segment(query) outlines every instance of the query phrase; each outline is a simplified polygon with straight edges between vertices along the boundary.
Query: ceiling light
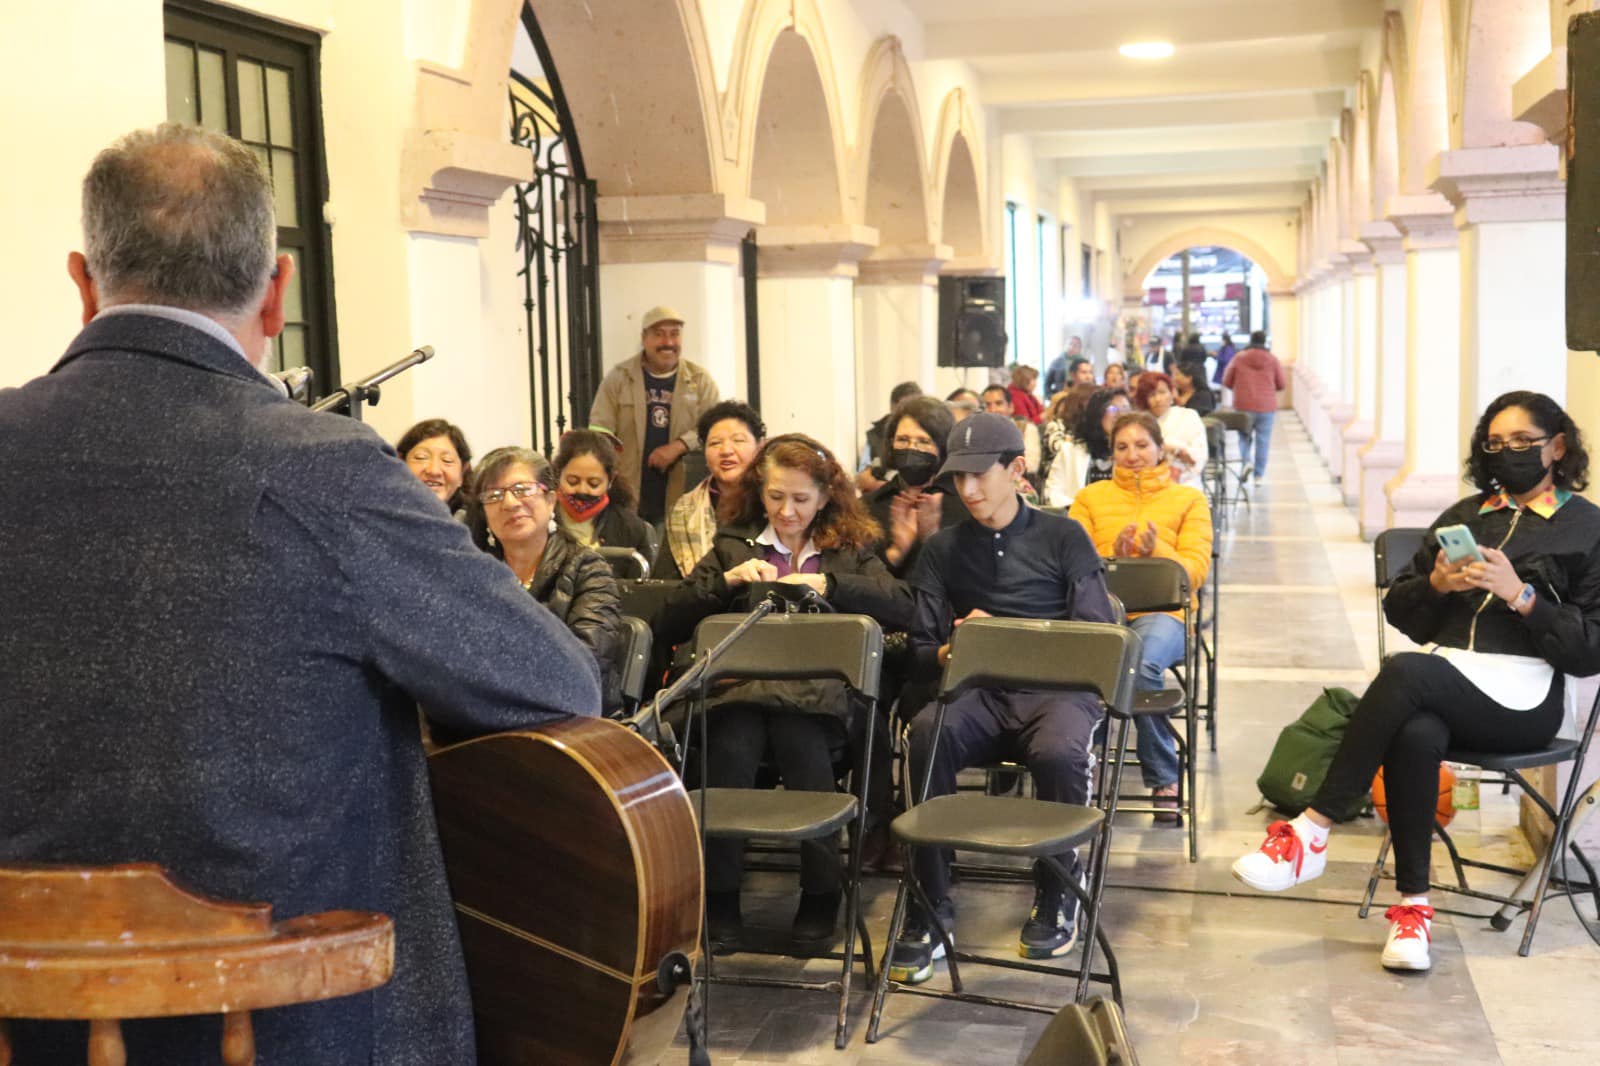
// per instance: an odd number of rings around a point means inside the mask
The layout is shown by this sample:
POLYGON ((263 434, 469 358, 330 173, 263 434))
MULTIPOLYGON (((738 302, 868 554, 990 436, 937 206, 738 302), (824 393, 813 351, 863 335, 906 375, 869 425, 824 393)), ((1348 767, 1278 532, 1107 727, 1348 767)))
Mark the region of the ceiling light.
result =
POLYGON ((1174 46, 1168 42, 1153 41, 1125 44, 1119 48, 1119 53, 1126 58, 1149 60, 1170 58, 1174 53, 1174 46))

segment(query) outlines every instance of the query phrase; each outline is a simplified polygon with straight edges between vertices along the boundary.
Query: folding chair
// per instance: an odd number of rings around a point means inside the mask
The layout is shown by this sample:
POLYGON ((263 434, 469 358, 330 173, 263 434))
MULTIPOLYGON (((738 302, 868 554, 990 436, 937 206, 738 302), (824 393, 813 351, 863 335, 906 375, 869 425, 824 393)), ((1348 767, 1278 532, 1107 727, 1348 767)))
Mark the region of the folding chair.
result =
MULTIPOLYGON (((711 952, 707 943, 705 980, 728 984, 837 992, 836 1048, 843 1048, 847 1040, 847 1011, 857 934, 861 937, 862 959, 868 981, 873 978, 870 940, 860 908, 861 857, 874 731, 870 726, 879 694, 883 639, 878 623, 864 615, 778 614, 759 622, 710 667, 704 683, 735 679, 800 680, 831 678, 839 681, 867 702, 868 722, 860 765, 854 775, 855 794, 755 789, 707 788, 689 793, 695 809, 701 811, 706 838, 759 838, 793 842, 832 838, 848 826, 854 841, 846 874, 846 933, 839 979, 823 982, 714 974, 711 952)), ((712 648, 744 619, 743 615, 716 615, 702 621, 696 629, 696 649, 712 648)), ((701 736, 716 725, 706 723, 702 707, 701 736)))
POLYGON ((623 705, 621 709, 623 716, 628 716, 637 711, 642 702, 648 676, 653 640, 653 634, 648 624, 640 618, 625 615, 621 618, 622 630, 617 646, 615 663, 623 705))
POLYGON ((1060 1010, 1047 1026, 1021 1066, 1139 1066, 1120 1011, 1115 1002, 1097 996, 1086 1005, 1070 1004, 1060 1010))
POLYGON ((1425 528, 1409 527, 1398 527, 1381 531, 1374 540, 1375 598, 1377 619, 1378 648, 1380 664, 1387 659, 1386 642, 1387 626, 1383 611, 1383 599, 1387 591, 1420 550, 1427 532, 1425 528))
POLYGON ((1226 439, 1227 427, 1224 422, 1213 415, 1206 415, 1201 419, 1206 432, 1208 450, 1206 463, 1202 470, 1202 484, 1206 490, 1219 529, 1226 524, 1226 463, 1226 439))
POLYGON ((612 568, 614 577, 620 580, 644 580, 648 578, 651 563, 641 554, 632 548, 613 546, 601 546, 597 550, 601 556, 605 558, 612 568))
MULTIPOLYGON (((1529 954, 1538 919, 1553 879, 1561 884, 1555 895, 1569 895, 1575 890, 1591 892, 1600 908, 1600 879, 1585 853, 1569 838, 1579 794, 1579 781, 1600 712, 1599 691, 1578 739, 1555 738, 1544 750, 1515 754, 1493 754, 1456 750, 1447 751, 1443 760, 1501 774, 1522 789, 1553 823, 1550 846, 1532 870, 1521 870, 1461 857, 1444 827, 1435 822, 1435 832, 1447 847, 1458 883, 1452 885, 1430 882, 1430 889, 1502 904, 1501 909, 1489 919, 1496 931, 1508 929, 1517 910, 1528 909, 1528 918, 1518 952, 1523 958, 1529 954), (1573 767, 1559 809, 1552 806, 1520 773, 1524 770, 1570 762, 1573 767), (1524 884, 1510 895, 1497 895, 1468 887, 1465 870, 1469 866, 1523 878, 1524 884), (1552 877, 1552 867, 1568 847, 1588 875, 1587 883, 1552 877), (1529 900, 1520 898, 1528 881, 1537 881, 1529 900)), ((1367 917, 1392 842, 1387 827, 1358 914, 1367 917)))
MULTIPOLYGON (((1187 570, 1175 560, 1163 558, 1115 558, 1106 560, 1106 583, 1109 591, 1121 601, 1124 611, 1133 614, 1182 611, 1185 636, 1183 663, 1172 668, 1182 687, 1136 692, 1135 706, 1140 714, 1163 718, 1178 744, 1180 764, 1179 818, 1187 826, 1189 861, 1198 861, 1195 789, 1196 778, 1198 657, 1187 570), (1172 723, 1172 719, 1182 714, 1185 724, 1181 733, 1172 723)), ((1128 813, 1166 813, 1166 809, 1156 807, 1146 802, 1123 806, 1119 796, 1119 809, 1128 813)))
MULTIPOLYGON (((1251 502, 1247 484, 1250 468, 1244 460, 1241 446, 1239 458, 1228 459, 1224 450, 1222 460, 1223 472, 1222 505, 1224 510, 1235 506, 1242 500, 1249 509, 1251 502), (1234 493, 1230 496, 1226 482, 1230 474, 1234 480, 1234 493)), ((1248 413, 1230 409, 1222 408, 1214 411, 1211 417, 1222 424, 1228 431, 1246 439, 1251 431, 1251 421, 1248 413)))
POLYGON ((983 618, 967 621, 954 632, 934 715, 934 748, 919 788, 920 800, 892 822, 891 833, 906 851, 867 1034, 869 1044, 876 1041, 886 999, 891 991, 1054 1014, 1058 1007, 980 995, 965 991, 957 963, 963 962, 1077 979, 1073 1002, 1084 1002, 1091 979, 1111 984, 1113 998, 1120 1002, 1121 990, 1115 955, 1098 920, 1128 731, 1141 652, 1141 638, 1126 627, 1088 622, 983 618), (968 690, 984 688, 1090 693, 1098 697, 1116 724, 1116 738, 1106 740, 1094 805, 1085 807, 1055 802, 960 793, 928 798, 933 762, 949 702, 968 690), (1083 953, 1080 969, 1070 969, 957 951, 929 899, 914 876, 910 848, 928 847, 1032 858, 1041 862, 1079 901, 1083 953), (889 980, 890 954, 901 933, 910 896, 915 896, 946 953, 951 985, 950 991, 904 985, 889 980), (1054 855, 1092 842, 1086 891, 1054 855), (1094 947, 1097 942, 1106 955, 1107 973, 1093 973, 1094 947))

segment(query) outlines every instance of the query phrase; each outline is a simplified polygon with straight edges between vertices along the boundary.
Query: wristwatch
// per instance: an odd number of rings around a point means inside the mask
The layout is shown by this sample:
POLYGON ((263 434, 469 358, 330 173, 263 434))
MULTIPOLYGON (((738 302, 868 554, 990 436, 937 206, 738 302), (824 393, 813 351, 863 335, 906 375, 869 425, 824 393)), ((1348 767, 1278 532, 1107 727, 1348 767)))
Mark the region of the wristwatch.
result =
POLYGON ((1508 608, 1519 612, 1530 604, 1535 596, 1535 590, 1531 584, 1525 583, 1517 596, 1507 602, 1508 608))

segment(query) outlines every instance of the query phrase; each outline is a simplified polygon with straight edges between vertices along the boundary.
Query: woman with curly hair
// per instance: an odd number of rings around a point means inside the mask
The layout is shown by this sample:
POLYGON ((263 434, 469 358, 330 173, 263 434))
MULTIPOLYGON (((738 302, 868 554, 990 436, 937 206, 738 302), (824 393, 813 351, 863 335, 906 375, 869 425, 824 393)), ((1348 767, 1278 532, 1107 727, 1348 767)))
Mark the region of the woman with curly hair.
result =
MULTIPOLYGON (((914 609, 909 589, 890 574, 875 548, 883 533, 864 508, 847 471, 823 445, 808 436, 793 434, 769 439, 734 490, 724 493, 718 508, 722 522, 711 549, 665 606, 662 629, 682 639, 702 617, 742 605, 751 585, 777 582, 808 586, 841 612, 871 615, 886 629, 906 629, 914 609)), ((842 684, 834 681, 739 682, 720 691, 711 703, 705 776, 708 787, 751 788, 763 759, 774 762, 786 789, 834 791, 833 751, 847 749, 854 710, 842 684)), ((841 872, 836 843, 817 839, 801 845, 801 897, 794 921, 793 938, 802 950, 824 949, 834 938, 841 895, 841 872)), ((707 843, 706 886, 710 938, 726 947, 737 943, 741 928, 739 892, 743 869, 743 840, 718 840, 707 843)))
POLYGON ((1132 409, 1128 392, 1120 388, 1102 388, 1090 397, 1076 423, 1071 437, 1057 453, 1046 474, 1043 495, 1045 506, 1068 507, 1083 486, 1111 478, 1114 468, 1110 431, 1119 416, 1132 409))
POLYGON ((1500 396, 1486 408, 1471 437, 1465 474, 1481 490, 1449 508, 1433 522, 1418 553, 1392 586, 1383 603, 1387 620, 1423 648, 1389 657, 1360 701, 1315 799, 1293 822, 1274 822, 1262 847, 1234 862, 1234 876, 1259 891, 1281 891, 1323 873, 1331 813, 1350 809, 1383 768, 1400 900, 1387 914, 1391 926, 1381 960, 1385 969, 1426 970, 1430 967, 1430 850, 1441 758, 1450 749, 1502 754, 1535 751, 1548 745, 1563 724, 1569 687, 1563 675, 1590 676, 1600 671, 1600 508, 1574 493, 1586 487, 1589 460, 1581 434, 1569 415, 1546 395, 1518 390, 1500 396), (1477 543, 1477 554, 1453 563, 1440 548, 1441 528, 1464 524, 1477 543))

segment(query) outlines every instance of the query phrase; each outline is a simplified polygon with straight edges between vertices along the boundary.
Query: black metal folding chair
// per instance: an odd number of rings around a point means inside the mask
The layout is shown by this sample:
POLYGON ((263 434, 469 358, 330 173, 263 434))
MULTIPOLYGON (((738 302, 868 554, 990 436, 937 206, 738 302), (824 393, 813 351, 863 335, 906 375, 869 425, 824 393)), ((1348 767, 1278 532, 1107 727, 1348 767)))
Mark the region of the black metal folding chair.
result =
MULTIPOLYGON (((834 837, 848 827, 853 840, 846 880, 846 931, 840 978, 825 982, 715 974, 710 951, 706 951, 705 979, 718 983, 837 992, 836 1047, 843 1048, 847 1040, 847 1009, 857 936, 861 937, 862 959, 868 981, 873 977, 871 944, 860 907, 861 859, 874 730, 869 726, 876 711, 883 654, 883 637, 877 622, 863 615, 775 614, 757 623, 709 668, 705 684, 736 679, 801 680, 830 678, 841 681, 866 703, 867 724, 860 764, 854 769, 853 794, 757 789, 707 788, 689 793, 695 809, 702 810, 706 838, 756 838, 794 843, 834 837)), ((744 615, 716 615, 702 621, 696 629, 696 649, 712 648, 744 619, 744 615)), ((716 725, 702 721, 702 733, 716 725)))
MULTIPOLYGON (((1448 850, 1456 877, 1456 884, 1430 883, 1430 889, 1502 904, 1501 909, 1489 919, 1496 931, 1508 929, 1518 911, 1526 909, 1529 915, 1517 954, 1528 956, 1540 913, 1553 881, 1560 885, 1555 895, 1567 895, 1577 890, 1591 893, 1600 909, 1600 879, 1585 852, 1569 837, 1580 795, 1579 781, 1600 712, 1599 691, 1578 739, 1558 738, 1539 751, 1515 754, 1493 754, 1451 749, 1445 753, 1444 760, 1502 774, 1524 792, 1552 822, 1551 845, 1532 870, 1523 870, 1461 857, 1445 828, 1436 821, 1434 830, 1448 850), (1557 808, 1524 778, 1521 771, 1572 762, 1569 782, 1557 808), (1466 866, 1523 878, 1524 885, 1508 896, 1470 888, 1467 882, 1466 866), (1552 867, 1568 848, 1587 874, 1588 882, 1575 882, 1553 876, 1552 867), (1526 899, 1522 890, 1530 880, 1537 883, 1526 899)), ((1385 877, 1384 866, 1392 840, 1387 828, 1358 913, 1363 919, 1368 915, 1380 878, 1385 877)))
POLYGON ((891 991, 1054 1014, 1058 1007, 965 992, 959 962, 1077 978, 1074 1002, 1085 1001, 1091 979, 1111 984, 1112 996, 1120 1002, 1121 990, 1115 955, 1098 920, 1114 819, 1141 652, 1139 635, 1123 626, 1084 622, 985 618, 967 621, 954 632, 935 710, 933 749, 914 804, 891 824, 892 836, 906 851, 867 1034, 868 1043, 876 1041, 886 999, 891 991), (1032 691, 1086 692, 1098 697, 1115 723, 1106 742, 1093 806, 961 793, 928 798, 932 767, 949 702, 969 690, 986 688, 1032 691), (1077 898, 1083 951, 1080 968, 1071 969, 957 951, 915 875, 910 850, 916 846, 1032 858, 1040 862, 1077 898), (947 991, 889 981, 889 956, 901 932, 911 896, 915 896, 945 951, 952 988, 947 991), (1082 887, 1055 855, 1091 842, 1087 889, 1082 887), (1093 973, 1095 944, 1106 956, 1106 974, 1093 973))
MULTIPOLYGON (((1141 714, 1163 718, 1177 743, 1180 763, 1179 819, 1187 827, 1189 860, 1197 862, 1196 779, 1195 756, 1198 736, 1196 683, 1199 667, 1188 573, 1178 561, 1164 558, 1115 558, 1106 560, 1106 583, 1109 591, 1119 599, 1128 614, 1181 611, 1185 635, 1184 660, 1172 670, 1181 684, 1178 688, 1136 692, 1135 706, 1141 714), (1181 733, 1173 723, 1173 719, 1181 715, 1184 723, 1181 733)), ((1120 796, 1118 809, 1126 813, 1167 813, 1139 796, 1133 805, 1122 804, 1120 796)))
MULTIPOLYGON (((1249 467, 1244 460, 1241 447, 1239 458, 1229 459, 1223 451, 1222 510, 1229 510, 1243 500, 1248 510, 1252 502, 1248 488, 1249 467), (1233 480, 1233 492, 1228 491, 1227 480, 1231 476, 1233 480)), ((1226 430, 1242 438, 1247 438, 1251 431, 1251 422, 1248 413, 1226 408, 1219 408, 1213 412, 1211 417, 1222 424, 1226 430)))
POLYGON ((601 546, 597 550, 601 556, 605 558, 612 568, 613 574, 618 580, 643 580, 649 577, 650 563, 642 554, 631 548, 615 546, 601 546))
POLYGON ((615 663, 623 705, 621 711, 624 716, 635 714, 642 702, 648 676, 653 640, 653 634, 648 624, 640 618, 624 615, 621 620, 622 630, 617 645, 615 663))
POLYGON ((1423 543, 1428 530, 1416 527, 1398 527, 1381 531, 1374 541, 1375 597, 1377 620, 1378 648, 1380 664, 1387 659, 1386 640, 1387 626, 1383 611, 1383 598, 1398 576, 1413 560, 1423 543))
POLYGON ((1202 483, 1206 491, 1219 528, 1225 527, 1228 515, 1224 505, 1227 499, 1226 482, 1227 469, 1226 460, 1227 425, 1213 414, 1204 416, 1201 420, 1206 432, 1208 453, 1206 463, 1202 470, 1202 483))

